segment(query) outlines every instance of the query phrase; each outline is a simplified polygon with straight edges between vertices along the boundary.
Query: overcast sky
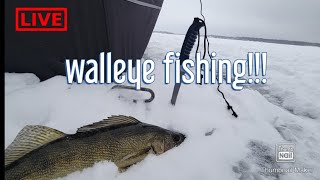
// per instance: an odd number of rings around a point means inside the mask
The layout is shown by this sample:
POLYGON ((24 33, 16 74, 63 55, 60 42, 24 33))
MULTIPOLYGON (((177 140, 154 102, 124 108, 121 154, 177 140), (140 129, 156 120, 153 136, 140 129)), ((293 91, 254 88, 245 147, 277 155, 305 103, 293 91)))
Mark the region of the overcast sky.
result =
MULTIPOLYGON (((206 23, 208 27, 208 34, 232 36, 242 36, 268 38, 316 42, 320 43, 320 0, 202 0, 203 4, 203 12, 206 18, 206 23)), ((199 0, 165 0, 155 28, 157 30, 166 31, 185 34, 192 21, 195 16, 200 17, 200 5, 199 0)))

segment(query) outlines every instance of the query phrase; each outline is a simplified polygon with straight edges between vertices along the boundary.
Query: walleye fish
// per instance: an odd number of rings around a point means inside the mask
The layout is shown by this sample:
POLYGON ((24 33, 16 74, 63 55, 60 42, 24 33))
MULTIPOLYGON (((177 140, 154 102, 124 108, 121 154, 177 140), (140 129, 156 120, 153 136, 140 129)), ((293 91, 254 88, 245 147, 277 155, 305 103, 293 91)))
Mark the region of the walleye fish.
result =
POLYGON ((75 134, 66 134, 55 129, 43 126, 27 126, 22 129, 14 140, 5 151, 5 180, 33 180, 37 179, 45 180, 63 177, 73 172, 92 166, 97 162, 107 160, 114 162, 121 171, 142 160, 151 152, 157 155, 161 154, 181 144, 185 138, 183 134, 171 131, 149 124, 143 123, 132 117, 120 115, 118 116, 113 116, 99 122, 84 126, 78 129, 75 134))

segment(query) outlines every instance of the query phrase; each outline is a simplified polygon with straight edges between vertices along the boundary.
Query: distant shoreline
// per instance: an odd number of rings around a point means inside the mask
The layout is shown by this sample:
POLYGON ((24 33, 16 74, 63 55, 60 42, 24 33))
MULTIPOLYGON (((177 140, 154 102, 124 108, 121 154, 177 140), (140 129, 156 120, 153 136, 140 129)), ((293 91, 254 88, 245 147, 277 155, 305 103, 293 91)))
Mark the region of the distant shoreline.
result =
MULTIPOLYGON (((262 38, 246 37, 234 37, 230 36, 212 35, 208 35, 208 37, 223 39, 239 40, 244 41, 251 41, 268 43, 281 44, 291 45, 304 46, 311 46, 320 47, 320 43, 316 43, 300 41, 283 40, 273 39, 262 38)), ((154 31, 154 33, 170 34, 177 35, 184 35, 182 34, 178 34, 170 32, 162 31, 154 31)))

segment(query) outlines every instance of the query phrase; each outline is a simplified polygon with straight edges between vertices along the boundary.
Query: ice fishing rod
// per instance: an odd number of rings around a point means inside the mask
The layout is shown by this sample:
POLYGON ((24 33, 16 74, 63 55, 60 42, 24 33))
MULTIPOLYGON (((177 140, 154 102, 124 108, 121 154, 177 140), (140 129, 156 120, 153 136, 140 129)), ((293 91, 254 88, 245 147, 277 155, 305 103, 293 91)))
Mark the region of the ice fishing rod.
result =
MULTIPOLYGON (((180 53, 180 58, 179 56, 180 62, 180 66, 181 66, 184 60, 189 59, 190 53, 194 45, 197 38, 198 38, 198 42, 200 38, 198 37, 200 33, 199 32, 200 28, 204 27, 205 25, 204 21, 199 18, 194 18, 194 20, 190 27, 189 28, 185 37, 180 53)), ((181 83, 175 83, 175 84, 171 100, 171 104, 174 105, 175 105, 176 101, 181 85, 181 83)), ((180 76, 182 77, 185 73, 184 71, 181 71, 180 76)))
MULTIPOLYGON (((197 55, 200 43, 200 30, 203 26, 205 31, 204 38, 204 49, 203 58, 201 59, 205 59, 206 52, 212 61, 212 58, 209 51, 210 47, 210 43, 208 38, 207 35, 207 28, 205 22, 205 18, 202 12, 203 7, 202 6, 202 0, 200 0, 200 4, 201 10, 200 8, 200 13, 203 18, 203 20, 199 18, 194 18, 194 20, 192 24, 189 28, 186 35, 181 49, 180 56, 181 65, 184 60, 189 59, 190 53, 192 49, 197 38, 198 38, 198 42, 196 50, 197 55)), ((181 83, 175 83, 175 84, 171 100, 171 105, 175 105, 177 98, 181 85, 181 83)), ((237 118, 238 117, 237 113, 233 110, 233 108, 230 104, 225 97, 224 93, 220 90, 220 84, 218 84, 217 88, 218 92, 222 95, 222 97, 227 105, 228 110, 232 110, 232 115, 237 118)), ((184 71, 182 71, 180 76, 184 76, 184 71)), ((203 79, 203 76, 201 73, 201 83, 203 79)))

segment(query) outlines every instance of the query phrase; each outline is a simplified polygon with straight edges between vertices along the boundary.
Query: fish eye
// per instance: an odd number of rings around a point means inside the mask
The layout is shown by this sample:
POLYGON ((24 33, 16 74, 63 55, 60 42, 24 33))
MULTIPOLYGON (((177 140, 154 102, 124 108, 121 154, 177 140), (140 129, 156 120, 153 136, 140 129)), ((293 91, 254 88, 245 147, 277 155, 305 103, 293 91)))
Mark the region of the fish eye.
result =
POLYGON ((175 142, 179 142, 180 140, 180 136, 176 134, 173 134, 172 137, 175 142))

